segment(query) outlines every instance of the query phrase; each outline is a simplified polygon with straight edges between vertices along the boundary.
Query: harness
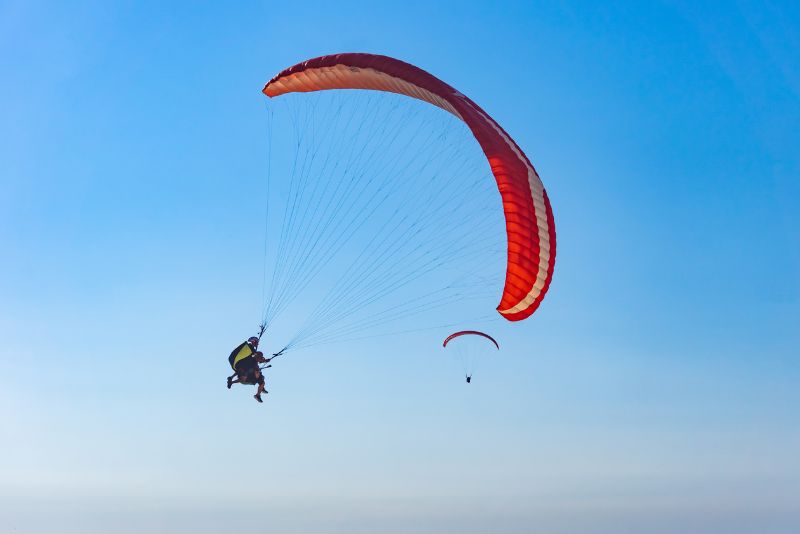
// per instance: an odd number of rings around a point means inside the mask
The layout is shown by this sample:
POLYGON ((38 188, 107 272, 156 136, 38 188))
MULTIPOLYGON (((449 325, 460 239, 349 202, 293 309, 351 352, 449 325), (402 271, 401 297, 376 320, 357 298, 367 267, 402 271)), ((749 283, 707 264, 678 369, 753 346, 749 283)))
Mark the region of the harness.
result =
POLYGON ((236 371, 236 365, 245 359, 254 355, 256 351, 248 342, 245 342, 240 345, 234 349, 229 357, 229 363, 234 371, 236 371))

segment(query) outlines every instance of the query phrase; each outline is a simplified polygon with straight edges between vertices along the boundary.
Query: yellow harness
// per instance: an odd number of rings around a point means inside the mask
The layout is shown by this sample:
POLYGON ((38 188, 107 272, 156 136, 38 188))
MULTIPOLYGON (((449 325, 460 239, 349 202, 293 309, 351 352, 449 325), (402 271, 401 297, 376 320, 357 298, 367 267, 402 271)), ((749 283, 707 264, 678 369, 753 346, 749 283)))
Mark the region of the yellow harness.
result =
POLYGON ((237 364, 244 359, 256 353, 255 352, 248 343, 245 343, 241 349, 235 354, 232 364, 233 369, 235 370, 237 364))

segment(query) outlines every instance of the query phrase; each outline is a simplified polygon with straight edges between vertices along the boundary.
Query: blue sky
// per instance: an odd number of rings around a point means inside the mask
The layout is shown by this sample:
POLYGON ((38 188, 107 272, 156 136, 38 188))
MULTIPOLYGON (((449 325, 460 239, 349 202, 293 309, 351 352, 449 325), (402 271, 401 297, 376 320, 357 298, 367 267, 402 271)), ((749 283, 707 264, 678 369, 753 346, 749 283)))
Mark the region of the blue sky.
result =
POLYGON ((0 7, 0 162, 0 377, 0 532, 209 532, 257 528, 288 532, 796 532, 799 527, 800 375, 800 219, 795 201, 800 194, 800 63, 800 11, 789 2, 623 2, 600 6, 576 2, 314 3, 75 3, 1 2, 0 7), (260 312, 261 262, 231 262, 261 248, 260 220, 235 216, 241 203, 252 202, 260 218, 266 156, 265 99, 258 91, 274 73, 305 58, 343 51, 381 52, 419 65, 460 89, 492 114, 523 147, 542 176, 554 207, 560 246, 554 281, 544 305, 530 321, 502 328, 503 355, 468 387, 436 350, 439 331, 390 343, 372 339, 297 353, 274 366, 266 405, 222 386, 229 349, 250 333, 260 312))

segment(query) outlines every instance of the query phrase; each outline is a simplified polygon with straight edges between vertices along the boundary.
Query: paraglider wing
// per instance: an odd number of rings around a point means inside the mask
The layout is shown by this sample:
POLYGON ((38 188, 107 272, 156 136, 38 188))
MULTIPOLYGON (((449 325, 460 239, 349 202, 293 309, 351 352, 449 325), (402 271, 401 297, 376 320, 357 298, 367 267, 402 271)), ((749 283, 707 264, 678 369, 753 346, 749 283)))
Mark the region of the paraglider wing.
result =
POLYGON ((348 53, 314 58, 284 70, 267 83, 263 90, 265 95, 273 97, 293 92, 306 92, 335 89, 366 89, 397 93, 428 102, 453 114, 467 124, 486 155, 502 197, 507 233, 508 258, 504 290, 497 309, 507 320, 516 321, 527 318, 538 308, 551 283, 556 253, 556 236, 552 210, 547 194, 535 169, 523 152, 499 124, 470 99, 449 85, 423 70, 405 62, 385 56, 359 53, 348 53))
POLYGON ((461 336, 468 335, 474 335, 481 336, 491 341, 496 347, 499 351, 499 345, 495 339, 489 335, 485 333, 478 331, 468 330, 453 333, 445 339, 443 343, 443 347, 447 347, 448 343, 453 339, 461 336))

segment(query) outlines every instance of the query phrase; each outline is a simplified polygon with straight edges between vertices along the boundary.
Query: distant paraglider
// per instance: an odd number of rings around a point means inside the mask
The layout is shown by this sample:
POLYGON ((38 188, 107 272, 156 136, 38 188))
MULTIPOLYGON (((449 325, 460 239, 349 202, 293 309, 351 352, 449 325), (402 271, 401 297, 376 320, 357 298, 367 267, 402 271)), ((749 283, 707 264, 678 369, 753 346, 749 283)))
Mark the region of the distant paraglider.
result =
MULTIPOLYGON (((465 373, 465 379, 467 384, 471 383, 473 370, 475 363, 475 359, 479 352, 483 352, 485 344, 481 346, 460 343, 456 350, 456 354, 466 368, 465 373)), ((483 332, 472 330, 465 330, 456 332, 447 337, 442 344, 443 348, 447 348, 448 344, 453 340, 465 336, 475 336, 479 338, 484 338, 488 340, 499 350, 499 345, 493 337, 483 332)))

